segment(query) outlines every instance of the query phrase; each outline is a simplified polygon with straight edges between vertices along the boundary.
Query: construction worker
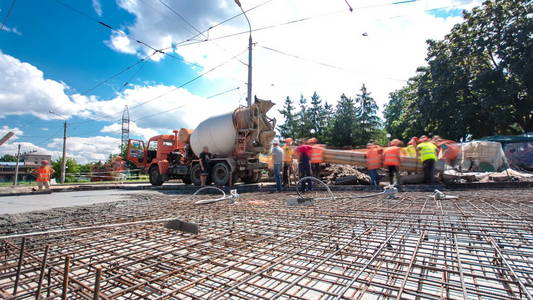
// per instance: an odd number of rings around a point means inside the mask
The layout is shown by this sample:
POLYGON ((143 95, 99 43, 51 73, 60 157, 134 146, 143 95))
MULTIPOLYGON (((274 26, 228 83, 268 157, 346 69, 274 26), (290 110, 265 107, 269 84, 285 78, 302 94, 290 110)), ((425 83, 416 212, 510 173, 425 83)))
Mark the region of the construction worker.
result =
POLYGON ((418 142, 418 138, 416 137, 412 137, 408 143, 408 145, 409 146, 405 147, 405 154, 411 157, 416 157, 417 155, 416 147, 418 142))
POLYGON ((310 154, 311 172, 313 177, 319 178, 320 176, 320 165, 323 161, 323 152, 324 150, 323 145, 318 145, 318 139, 313 137, 308 140, 307 143, 311 148, 310 154))
POLYGON ((424 175, 424 179, 425 183, 430 184, 434 184, 434 177, 435 163, 437 159, 437 146, 429 140, 428 136, 422 136, 419 140, 419 144, 417 145, 417 149, 421 160, 423 165, 424 175))
POLYGON ((49 166, 49 162, 46 160, 42 160, 41 162, 41 166, 31 172, 37 176, 36 182, 37 181, 39 191, 40 190, 44 189, 49 190, 50 186, 49 182, 51 177, 55 172, 56 171, 49 166))
POLYGON ((112 164, 113 172, 112 170, 112 175, 113 179, 121 181, 125 179, 125 173, 124 175, 125 167, 125 162, 122 158, 121 156, 116 156, 113 160, 112 164))
POLYGON ((383 155, 383 165, 388 168, 389 176, 389 181, 391 185, 395 184, 399 184, 400 180, 399 168, 400 164, 400 154, 402 142, 397 139, 395 139, 390 142, 389 147, 384 150, 383 155))
MULTIPOLYGON (((299 145, 296 149, 296 153, 298 158, 299 175, 300 179, 306 177, 312 176, 311 171, 310 152, 311 154, 312 147, 306 144, 304 140, 300 140, 299 145)), ((301 182, 301 190, 304 192, 312 190, 312 182, 309 180, 305 180, 301 182)))
POLYGON ((273 169, 275 181, 276 183, 276 190, 281 193, 282 187, 282 178, 283 158, 284 154, 283 150, 279 147, 279 141, 276 139, 273 140, 272 155, 273 169))
POLYGON ((379 186, 379 178, 378 171, 382 166, 382 161, 383 149, 377 145, 372 140, 367 143, 367 152, 365 156, 368 172, 369 170, 369 175, 371 179, 371 184, 375 186, 379 186))
POLYGON ((283 172, 282 176, 283 180, 283 185, 288 187, 289 183, 289 178, 291 174, 293 157, 294 155, 294 150, 292 146, 293 140, 292 138, 286 138, 285 140, 285 144, 282 149, 284 153, 283 158, 283 172))
POLYGON ((208 147, 204 146, 199 156, 199 160, 201 171, 200 175, 201 185, 202 187, 206 185, 207 177, 209 176, 210 168, 209 162, 212 157, 212 155, 209 151, 208 147))

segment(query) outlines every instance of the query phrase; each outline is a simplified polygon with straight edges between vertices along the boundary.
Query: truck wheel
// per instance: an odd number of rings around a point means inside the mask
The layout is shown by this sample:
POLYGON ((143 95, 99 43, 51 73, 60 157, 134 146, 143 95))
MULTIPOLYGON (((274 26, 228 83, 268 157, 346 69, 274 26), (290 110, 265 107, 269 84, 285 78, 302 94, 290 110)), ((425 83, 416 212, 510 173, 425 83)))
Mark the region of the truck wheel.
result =
POLYGON ((157 165, 155 165, 151 167, 149 171, 149 175, 150 183, 154 186, 160 186, 163 184, 163 180, 161 175, 159 171, 159 169, 157 165))
POLYGON ((255 172, 251 175, 246 176, 242 177, 242 181, 247 184, 258 183, 260 180, 262 176, 262 174, 260 170, 259 172, 255 172))
POLYGON ((186 176, 182 178, 182 182, 187 185, 191 184, 192 182, 190 176, 186 175, 188 176, 186 176))
POLYGON ((227 185, 230 179, 230 170, 229 166, 225 163, 224 162, 220 162, 216 164, 215 165, 211 171, 211 178, 215 185, 219 186, 223 186, 227 185))
POLYGON ((199 164, 195 164, 191 169, 190 173, 190 177, 189 179, 192 184, 199 186, 201 183, 200 177, 201 169, 199 164))

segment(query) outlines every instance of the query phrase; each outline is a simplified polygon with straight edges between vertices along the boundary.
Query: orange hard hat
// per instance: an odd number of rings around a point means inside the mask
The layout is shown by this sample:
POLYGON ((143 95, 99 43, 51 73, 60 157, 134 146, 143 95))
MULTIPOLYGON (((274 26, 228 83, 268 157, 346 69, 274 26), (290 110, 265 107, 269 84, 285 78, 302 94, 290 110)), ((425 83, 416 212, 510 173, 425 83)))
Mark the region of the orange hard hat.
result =
POLYGON ((42 160, 41 163, 43 165, 48 165, 49 164, 48 160, 42 160))
POLYGON ((121 160, 124 159, 120 156, 116 156, 115 159, 117 160, 121 160))
POLYGON ((293 139, 291 138, 286 138, 285 141, 287 143, 292 143, 293 141, 293 139))

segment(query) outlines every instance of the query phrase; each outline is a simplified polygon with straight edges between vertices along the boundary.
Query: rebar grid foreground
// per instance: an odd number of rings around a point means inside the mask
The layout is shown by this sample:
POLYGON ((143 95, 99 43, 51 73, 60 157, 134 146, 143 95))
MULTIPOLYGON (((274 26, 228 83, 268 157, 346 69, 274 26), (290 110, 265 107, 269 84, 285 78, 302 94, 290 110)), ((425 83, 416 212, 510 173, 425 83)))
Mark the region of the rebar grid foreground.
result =
POLYGON ((143 204, 143 209, 124 206, 125 211, 91 216, 101 222, 123 221, 125 215, 134 218, 174 216, 200 225, 200 235, 194 235, 167 230, 160 225, 144 225, 3 241, 0 250, 0 299, 166 299, 221 298, 244 299, 271 298, 289 299, 409 299, 432 298, 463 299, 529 299, 533 291, 533 198, 525 191, 514 191, 499 195, 489 192, 459 192, 459 199, 436 200, 423 193, 405 193, 394 199, 380 197, 360 199, 342 199, 353 194, 336 195, 341 199, 315 201, 314 206, 286 206, 288 194, 246 194, 235 205, 223 202, 202 206, 194 206, 191 200, 168 195, 143 204))

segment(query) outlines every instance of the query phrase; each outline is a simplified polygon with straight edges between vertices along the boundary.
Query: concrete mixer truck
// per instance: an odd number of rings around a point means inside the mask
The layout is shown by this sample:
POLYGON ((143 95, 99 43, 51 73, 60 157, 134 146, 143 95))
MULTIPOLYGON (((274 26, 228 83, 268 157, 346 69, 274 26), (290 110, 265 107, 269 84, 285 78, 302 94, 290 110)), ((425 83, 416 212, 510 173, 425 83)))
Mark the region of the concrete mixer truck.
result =
POLYGON ((268 168, 267 164, 259 161, 258 154, 269 152, 272 140, 275 135, 275 119, 269 118, 266 114, 274 105, 271 101, 261 100, 256 98, 255 103, 249 107, 239 107, 232 112, 208 118, 202 122, 193 130, 183 128, 179 130, 174 130, 173 134, 153 136, 145 145, 144 141, 129 139, 127 149, 127 159, 148 173, 152 185, 161 185, 166 181, 172 179, 180 179, 187 184, 200 185, 200 167, 198 157, 204 146, 208 147, 210 152, 214 154, 214 158, 209 161, 211 171, 208 177, 208 182, 219 186, 230 185, 240 180, 246 183, 254 183, 259 181, 262 171, 268 168))

